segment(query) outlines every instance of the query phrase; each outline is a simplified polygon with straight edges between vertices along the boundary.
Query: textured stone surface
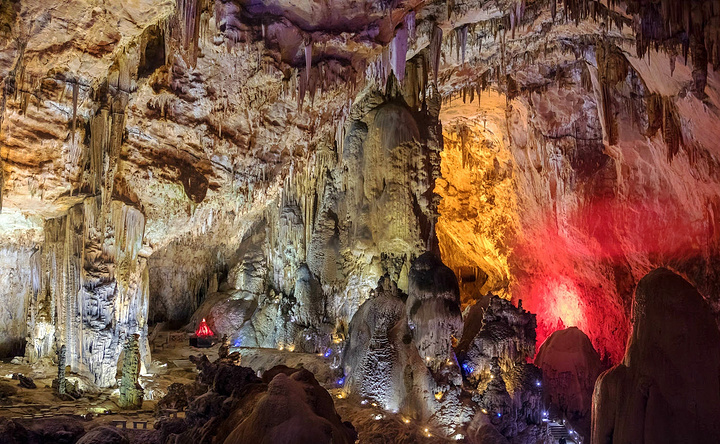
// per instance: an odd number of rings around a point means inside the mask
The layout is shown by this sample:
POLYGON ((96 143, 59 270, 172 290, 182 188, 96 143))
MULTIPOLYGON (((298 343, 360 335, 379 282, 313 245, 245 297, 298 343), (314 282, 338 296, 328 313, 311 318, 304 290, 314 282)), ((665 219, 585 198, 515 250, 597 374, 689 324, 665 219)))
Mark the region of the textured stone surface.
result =
POLYGON ((592 442, 644 442, 665 443, 684 442, 711 443, 720 440, 720 426, 717 421, 720 410, 720 333, 704 299, 686 280, 669 270, 661 268, 651 272, 638 283, 633 304, 633 326, 624 361, 601 375, 596 384, 593 396, 592 442))
POLYGON ((120 349, 128 335, 139 334, 143 364, 150 363, 145 336, 148 319, 186 322, 194 310, 216 311, 220 333, 250 345, 321 351, 342 334, 381 276, 387 273, 406 291, 411 260, 439 244, 444 261, 462 279, 462 299, 466 305, 489 291, 524 302, 538 317, 538 340, 567 325, 582 328, 603 357, 619 362, 629 327, 631 290, 651 268, 667 264, 687 275, 718 314, 720 233, 718 192, 719 76, 708 68, 718 66, 717 11, 708 1, 609 2, 567 1, 368 2, 208 1, 62 2, 50 5, 32 0, 3 2, 0 12, 0 194, 2 198, 0 268, 0 353, 22 353, 29 362, 55 358, 64 344, 71 370, 91 375, 97 385, 112 386, 120 349))
POLYGON ((548 415, 554 418, 563 416, 587 440, 590 436, 590 425, 592 401, 592 394, 597 378, 603 370, 599 354, 594 349, 588 337, 580 330, 574 327, 554 332, 541 346, 533 363, 542 370, 542 378, 544 401, 549 410, 548 415))
POLYGON ((140 385, 138 381, 140 370, 140 354, 138 342, 139 335, 133 335, 128 338, 123 350, 122 376, 119 385, 119 398, 118 405, 123 409, 138 409, 142 408, 144 390, 140 385))

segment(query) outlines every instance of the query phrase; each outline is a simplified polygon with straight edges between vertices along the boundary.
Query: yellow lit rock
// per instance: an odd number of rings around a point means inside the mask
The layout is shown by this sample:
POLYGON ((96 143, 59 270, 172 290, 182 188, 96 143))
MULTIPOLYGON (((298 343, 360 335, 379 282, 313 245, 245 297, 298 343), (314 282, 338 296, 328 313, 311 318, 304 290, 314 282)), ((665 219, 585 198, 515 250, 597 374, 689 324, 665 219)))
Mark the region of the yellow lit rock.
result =
POLYGON ((442 198, 439 208, 440 215, 436 227, 443 262, 455 271, 460 285, 463 304, 467 304, 479 295, 492 291, 503 297, 509 297, 508 289, 512 281, 508 264, 509 244, 518 224, 516 195, 513 180, 513 157, 503 136, 506 104, 505 96, 494 92, 483 93, 480 107, 476 104, 452 104, 444 108, 441 117, 443 124, 444 149, 441 155, 441 170, 442 178, 437 181, 435 190, 442 198))

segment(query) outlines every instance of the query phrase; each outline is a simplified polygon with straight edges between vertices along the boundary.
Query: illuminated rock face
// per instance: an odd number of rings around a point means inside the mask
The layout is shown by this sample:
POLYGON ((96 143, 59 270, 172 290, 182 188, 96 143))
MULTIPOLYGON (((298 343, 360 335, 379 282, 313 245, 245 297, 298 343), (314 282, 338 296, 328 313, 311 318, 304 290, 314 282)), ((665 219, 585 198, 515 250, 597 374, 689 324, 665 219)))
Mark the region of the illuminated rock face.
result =
POLYGON ((496 297, 490 307, 481 331, 476 340, 498 333, 490 325, 495 320, 507 327, 493 344, 486 344, 482 359, 474 351, 458 360, 450 339, 463 328, 459 312, 459 291, 452 272, 429 252, 414 260, 410 273, 409 295, 405 297, 388 277, 382 278, 372 297, 361 306, 350 323, 348 342, 343 352, 344 388, 350 396, 359 396, 384 408, 433 425, 449 436, 466 430, 477 439, 490 430, 516 443, 537 441, 543 437, 542 415, 541 373, 538 368, 524 361, 534 353, 534 316, 512 307, 511 303, 496 297), (478 429, 486 416, 488 424, 482 432, 478 429), (428 316, 429 307, 435 316, 428 316), (476 385, 482 375, 482 385, 476 385))
POLYGON ((554 332, 541 346, 533 363, 542 370, 542 378, 544 401, 551 417, 565 417, 572 425, 585 439, 589 439, 592 401, 592 394, 595 382, 603 369, 599 355, 593 347, 588 337, 580 330, 574 327, 554 332))
POLYGON ((709 67, 718 65, 717 10, 708 1, 616 2, 551 1, 379 2, 200 1, 110 0, 91 8, 77 0, 54 5, 31 0, 3 2, 0 8, 0 205, 0 353, 24 353, 29 361, 51 358, 66 344, 69 365, 110 386, 120 347, 127 335, 139 333, 143 360, 149 360, 143 344, 147 320, 186 322, 195 311, 205 313, 212 327, 245 345, 321 350, 343 331, 385 272, 407 291, 411 261, 438 243, 443 260, 461 279, 461 301, 467 305, 490 291, 523 302, 538 318, 538 340, 573 324, 584 330, 602 356, 619 362, 628 332, 631 290, 651 268, 667 264, 686 274, 718 312, 720 232, 718 121, 720 79, 709 67), (437 185, 445 142, 443 178, 437 185), (690 63, 676 63, 687 52, 690 63))
MULTIPOLYGON (((472 418, 475 409, 462 388, 462 377, 452 349, 443 351, 443 346, 450 338, 447 326, 457 322, 453 314, 436 317, 437 325, 426 325, 409 323, 408 311, 417 319, 418 313, 410 311, 405 299, 409 302, 410 298, 400 293, 389 277, 383 277, 371 298, 365 302, 355 314, 349 326, 349 338, 343 354, 344 386, 348 393, 368 399, 389 411, 398 412, 423 422, 429 421, 449 435, 453 434, 472 418), (429 334, 438 342, 432 347, 426 347, 433 341, 429 341, 429 334), (442 353, 435 356, 431 352, 442 353)), ((411 289, 417 292, 418 283, 413 282, 419 270, 436 261, 423 256, 415 261, 421 263, 419 268, 414 264, 411 273, 411 289)), ((426 269, 429 278, 448 270, 426 269)), ((425 303, 432 305, 429 288, 425 286, 426 298, 425 303)), ((438 294, 447 289, 447 282, 441 282, 438 294)))
POLYGON ((525 362, 535 354, 535 338, 536 316, 520 307, 516 307, 508 301, 495 296, 490 299, 488 307, 484 310, 481 326, 478 330, 469 328, 465 329, 465 334, 474 335, 469 338, 463 338, 458 351, 462 356, 463 371, 470 380, 483 385, 489 383, 492 377, 491 370, 494 365, 493 361, 499 359, 499 364, 504 372, 509 372, 516 366, 525 362))
POLYGON ((717 420, 720 410, 720 334, 706 302, 693 286, 676 274, 666 269, 656 269, 638 283, 633 304, 633 326, 624 361, 601 375, 596 384, 593 399, 592 443, 619 442, 644 442, 663 443, 686 442, 711 443, 720 441, 720 425, 717 420))
POLYGON ((261 219, 239 246, 235 265, 229 271, 225 289, 216 295, 210 295, 196 316, 206 317, 213 331, 231 336, 232 342, 248 346, 280 347, 315 353, 324 353, 332 344, 333 337, 346 331, 352 317, 377 283, 379 277, 387 273, 404 291, 408 291, 408 278, 412 261, 423 252, 432 241, 432 221, 435 213, 433 153, 437 151, 436 134, 426 127, 421 134, 418 122, 436 122, 435 117, 409 108, 401 97, 370 92, 354 106, 345 128, 346 133, 337 150, 319 152, 316 168, 288 178, 277 202, 265 211, 261 219))
POLYGON ((426 365, 436 371, 442 366, 446 365, 448 361, 455 361, 452 338, 459 338, 462 331, 462 319, 460 311, 460 300, 459 291, 456 279, 452 271, 441 262, 434 254, 426 252, 414 261, 410 270, 408 297, 406 303, 406 312, 409 325, 413 332, 413 340, 426 365))
POLYGON ((445 104, 441 118, 449 151, 443 155, 443 176, 438 182, 438 193, 445 197, 439 208, 438 234, 444 259, 462 279, 463 301, 467 304, 489 290, 523 301, 527 308, 538 315, 538 341, 542 341, 555 330, 574 325, 586 332, 601 356, 620 361, 628 332, 630 295, 636 282, 653 267, 669 264, 686 274, 716 305, 718 244, 716 233, 717 156, 712 140, 719 136, 707 130, 718 116, 703 111, 700 99, 692 94, 678 95, 690 76, 690 70, 677 67, 672 77, 661 53, 650 55, 649 61, 637 59, 609 45, 599 45, 584 52, 590 63, 570 60, 539 66, 536 75, 543 88, 511 97, 490 92, 475 97, 474 103, 461 103, 461 98, 445 104), (678 133, 684 143, 674 150, 678 133), (703 120, 707 125, 690 124, 703 120))

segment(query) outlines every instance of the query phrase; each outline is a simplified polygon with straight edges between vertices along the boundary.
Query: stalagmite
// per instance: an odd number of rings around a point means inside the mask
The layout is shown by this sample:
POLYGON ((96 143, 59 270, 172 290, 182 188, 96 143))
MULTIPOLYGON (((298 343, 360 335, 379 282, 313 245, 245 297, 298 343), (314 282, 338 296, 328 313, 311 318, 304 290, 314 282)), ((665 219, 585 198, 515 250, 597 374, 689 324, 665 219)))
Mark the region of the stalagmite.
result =
POLYGON ((122 370, 122 377, 119 386, 120 397, 118 404, 122 409, 138 409, 142 407, 144 390, 138 383, 138 378, 140 371, 140 354, 138 340, 140 336, 136 334, 129 336, 123 351, 124 355, 122 370))
POLYGON ((63 395, 66 393, 66 374, 65 376, 66 368, 66 345, 62 345, 58 354, 58 361, 57 368, 58 366, 57 386, 57 390, 58 394, 63 395))
POLYGON ((442 47, 443 36, 443 32, 441 28, 435 24, 434 24, 432 28, 432 32, 430 38, 430 45, 429 50, 430 60, 430 64, 434 77, 434 81, 437 83, 440 64, 442 47))

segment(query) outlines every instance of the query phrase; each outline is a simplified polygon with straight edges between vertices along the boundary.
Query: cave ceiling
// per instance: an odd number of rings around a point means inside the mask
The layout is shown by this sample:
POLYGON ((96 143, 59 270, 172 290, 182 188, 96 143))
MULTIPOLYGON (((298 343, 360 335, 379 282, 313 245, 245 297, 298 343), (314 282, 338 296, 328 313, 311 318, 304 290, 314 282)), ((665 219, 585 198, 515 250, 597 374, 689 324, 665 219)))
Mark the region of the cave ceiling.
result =
MULTIPOLYGON (((441 143, 455 150, 455 179, 445 177, 436 183, 441 216, 438 231, 443 258, 458 274, 467 270, 483 284, 462 288, 464 303, 473 300, 469 292, 491 291, 526 301, 540 315, 540 339, 560 325, 577 324, 612 358, 619 359, 628 327, 630 290, 653 265, 672 265, 708 294, 719 295, 720 281, 712 265, 720 250, 720 144, 720 78, 714 70, 720 62, 720 7, 712 1, 486 1, 138 0, 133 2, 2 0, 0 11, 0 75, 3 91, 0 101, 0 242, 19 261, 48 241, 47 221, 62 218, 84 204, 85 246, 97 254, 83 256, 85 270, 104 285, 112 279, 124 280, 128 293, 155 284, 142 277, 146 261, 168 267, 175 257, 191 257, 197 270, 222 261, 232 268, 246 253, 237 247, 249 240, 270 208, 282 206, 288 194, 315 196, 315 211, 336 214, 337 207, 322 205, 325 190, 316 187, 317 178, 341 158, 355 128, 347 122, 370 124, 375 112, 404 123, 412 119, 399 111, 380 107, 387 96, 402 104, 420 125, 400 142, 433 137, 418 114, 442 121, 441 143), (457 226, 444 225, 442 211, 456 212, 457 226), (458 189, 451 180, 474 181, 476 189, 458 189), (131 227, 142 226, 139 240, 128 234, 131 227), (474 146, 465 153, 466 135, 474 146), (108 228, 97 220, 113 221, 108 228)), ((319 270, 310 270, 323 276, 325 288, 338 288, 337 271, 319 270)), ((311 205, 302 200, 297 214, 285 211, 283 220, 308 216, 311 205)), ((423 203, 424 190, 415 198, 429 220, 438 203, 423 203)), ((299 254, 314 254, 308 240, 299 254)))

